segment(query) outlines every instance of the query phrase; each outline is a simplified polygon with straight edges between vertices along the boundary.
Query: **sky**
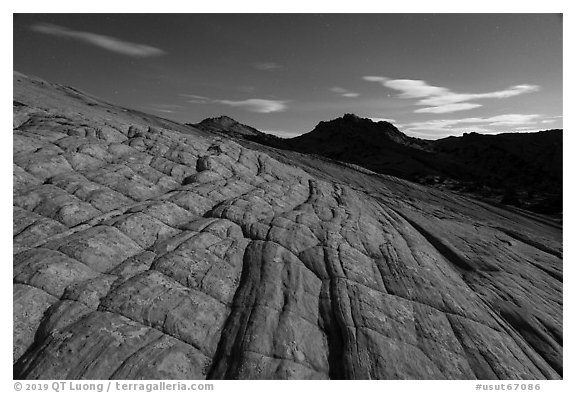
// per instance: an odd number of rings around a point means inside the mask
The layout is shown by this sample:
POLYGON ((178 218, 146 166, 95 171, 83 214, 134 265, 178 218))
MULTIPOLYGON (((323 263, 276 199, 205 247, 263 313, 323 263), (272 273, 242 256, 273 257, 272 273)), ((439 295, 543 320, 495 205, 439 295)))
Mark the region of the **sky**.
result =
POLYGON ((528 132, 562 127, 562 16, 555 14, 13 14, 13 70, 86 91, 109 102, 185 123, 196 123, 208 117, 226 115, 262 131, 285 137, 292 137, 312 130, 318 122, 337 118, 346 113, 391 122, 408 135, 430 140, 465 133, 528 132))

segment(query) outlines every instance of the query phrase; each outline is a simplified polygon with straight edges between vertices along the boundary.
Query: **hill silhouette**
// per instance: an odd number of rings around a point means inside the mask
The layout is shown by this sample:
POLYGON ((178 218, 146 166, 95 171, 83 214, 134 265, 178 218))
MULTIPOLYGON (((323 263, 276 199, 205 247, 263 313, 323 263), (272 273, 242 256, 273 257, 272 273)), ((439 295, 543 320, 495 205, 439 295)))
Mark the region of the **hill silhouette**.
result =
MULTIPOLYGON (((454 136, 437 140, 426 140, 407 136, 386 120, 377 122, 351 114, 347 114, 334 120, 320 122, 312 131, 290 139, 283 139, 260 133, 252 133, 241 137, 277 148, 318 155, 363 167, 378 173, 391 175, 431 186, 467 193, 495 202, 501 202, 541 213, 551 214, 562 212, 562 130, 550 130, 531 133, 506 133, 494 135, 484 135, 476 133, 467 133, 459 137, 454 136)), ((225 131, 228 127, 222 126, 219 131, 225 131)))

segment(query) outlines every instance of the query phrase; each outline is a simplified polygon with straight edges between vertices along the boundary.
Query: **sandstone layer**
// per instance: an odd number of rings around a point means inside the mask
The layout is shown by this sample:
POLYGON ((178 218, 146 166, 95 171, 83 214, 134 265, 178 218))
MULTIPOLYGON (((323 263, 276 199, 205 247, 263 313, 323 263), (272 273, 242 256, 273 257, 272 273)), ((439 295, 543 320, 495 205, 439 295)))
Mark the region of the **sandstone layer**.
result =
POLYGON ((78 91, 14 73, 14 154, 14 252, 13 263, 14 378, 23 379, 555 379, 562 378, 562 229, 544 218, 505 210, 450 193, 446 193, 353 166, 343 166, 299 153, 255 150, 204 131, 111 105, 78 91))

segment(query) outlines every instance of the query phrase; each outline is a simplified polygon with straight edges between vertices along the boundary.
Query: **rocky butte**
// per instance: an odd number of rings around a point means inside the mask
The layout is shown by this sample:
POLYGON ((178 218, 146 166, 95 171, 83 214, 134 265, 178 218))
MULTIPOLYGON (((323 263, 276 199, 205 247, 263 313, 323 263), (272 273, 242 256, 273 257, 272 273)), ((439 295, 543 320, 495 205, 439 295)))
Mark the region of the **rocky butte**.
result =
POLYGON ((188 126, 109 104, 77 90, 14 73, 13 180, 14 224, 13 271, 14 379, 562 379, 562 226, 546 217, 495 206, 459 194, 442 191, 319 156, 281 150, 227 137, 219 130, 188 126))

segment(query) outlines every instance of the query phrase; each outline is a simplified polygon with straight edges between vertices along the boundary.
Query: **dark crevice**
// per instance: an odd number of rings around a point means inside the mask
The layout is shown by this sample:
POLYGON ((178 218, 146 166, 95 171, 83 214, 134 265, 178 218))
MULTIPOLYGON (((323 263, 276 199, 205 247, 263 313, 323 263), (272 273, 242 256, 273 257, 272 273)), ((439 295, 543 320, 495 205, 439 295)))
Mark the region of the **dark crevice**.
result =
POLYGON ((477 379, 485 379, 487 380, 498 379, 498 376, 495 372, 492 367, 478 350, 474 350, 470 348, 465 344, 465 340, 460 329, 456 328, 452 317, 448 315, 447 319, 450 325, 455 338, 458 340, 463 350, 470 367, 477 379))
POLYGON ((456 253, 450 246, 446 244, 439 238, 427 231, 421 226, 400 212, 395 210, 395 212, 399 215, 406 221, 418 232, 451 263, 462 273, 474 271, 476 270, 466 259, 456 253))
POLYGON ((561 259, 564 257, 562 251, 556 250, 549 247, 533 240, 522 234, 515 231, 499 227, 493 228, 499 230, 502 232, 518 241, 519 241, 535 248, 541 251, 554 256, 561 259))
POLYGON ((242 351, 242 346, 249 320, 253 310, 253 307, 244 308, 240 306, 253 305, 256 299, 255 289, 260 281, 260 269, 261 262, 256 265, 251 262, 249 248, 255 242, 251 242, 246 248, 244 252, 243 265, 239 283, 232 301, 232 309, 223 326, 220 339, 210 368, 205 379, 219 379, 230 378, 239 359, 238 358, 242 351))
POLYGON ((350 338, 346 330, 345 322, 339 314, 343 307, 336 301, 339 300, 338 291, 338 279, 336 278, 338 274, 330 260, 328 253, 324 252, 324 261, 327 272, 330 279, 323 282, 323 287, 327 293, 325 294, 326 299, 320 303, 320 314, 325 323, 324 330, 326 331, 328 346, 329 378, 339 380, 350 378, 346 369, 346 361, 345 344, 350 338))
POLYGON ((327 336, 328 354, 328 362, 329 370, 328 374, 330 379, 339 380, 347 379, 346 378, 343 362, 344 349, 343 346, 344 339, 342 334, 341 327, 338 323, 338 319, 336 315, 332 301, 333 284, 330 282, 323 283, 323 288, 327 289, 327 293, 324 298, 320 300, 319 314, 323 322, 323 328, 327 336))
MULTIPOLYGON (((40 352, 43 345, 47 337, 41 334, 41 329, 37 329, 33 341, 27 349, 18 359, 13 366, 13 378, 19 380, 26 379, 26 369, 32 369, 31 365, 27 365, 28 361, 32 358, 33 363, 39 359, 33 354, 40 352)), ((40 322, 39 326, 41 326, 44 320, 50 315, 51 309, 54 305, 58 304, 58 301, 57 301, 45 310, 40 322)))
POLYGON ((515 330, 521 335, 524 339, 559 375, 563 375, 562 349, 556 338, 548 333, 546 327, 542 326, 539 320, 526 309, 516 306, 508 302, 502 302, 497 305, 500 316, 515 330))

